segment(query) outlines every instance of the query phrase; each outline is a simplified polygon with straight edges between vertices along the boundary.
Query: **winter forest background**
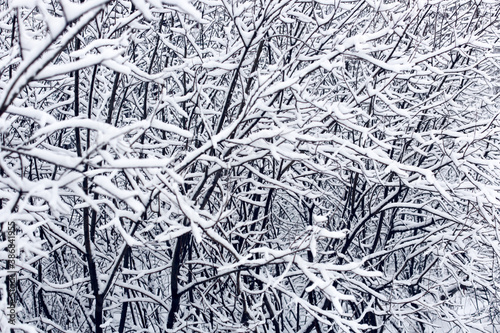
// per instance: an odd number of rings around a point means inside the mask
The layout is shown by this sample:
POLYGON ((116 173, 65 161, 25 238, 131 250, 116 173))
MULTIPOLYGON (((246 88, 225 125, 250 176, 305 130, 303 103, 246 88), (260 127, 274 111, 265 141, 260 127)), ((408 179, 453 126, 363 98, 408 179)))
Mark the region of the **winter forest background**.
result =
POLYGON ((494 332, 500 329, 500 108, 500 6, 498 1, 271 0, 79 0, 4 0, 0 2, 0 281, 0 328, 16 332, 494 332), (7 224, 16 225, 16 285, 9 285, 7 224), (8 324, 8 288, 15 289, 17 325, 8 324))

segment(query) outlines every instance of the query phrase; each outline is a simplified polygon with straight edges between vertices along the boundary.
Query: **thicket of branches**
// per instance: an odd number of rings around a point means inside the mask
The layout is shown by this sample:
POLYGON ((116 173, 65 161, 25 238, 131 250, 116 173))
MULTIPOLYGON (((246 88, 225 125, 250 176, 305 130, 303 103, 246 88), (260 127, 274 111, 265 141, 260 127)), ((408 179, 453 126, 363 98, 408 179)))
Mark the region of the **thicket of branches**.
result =
POLYGON ((82 1, 29 0, 3 2, 0 17, 0 183, 1 259, 7 259, 7 223, 14 220, 17 228, 18 325, 10 326, 7 321, 7 265, 1 267, 0 327, 35 332, 376 332, 479 331, 490 332, 500 325, 498 287, 500 180, 499 57, 500 7, 493 1, 403 1, 399 2, 335 0, 200 0, 191 2, 168 0, 96 0, 82 1))

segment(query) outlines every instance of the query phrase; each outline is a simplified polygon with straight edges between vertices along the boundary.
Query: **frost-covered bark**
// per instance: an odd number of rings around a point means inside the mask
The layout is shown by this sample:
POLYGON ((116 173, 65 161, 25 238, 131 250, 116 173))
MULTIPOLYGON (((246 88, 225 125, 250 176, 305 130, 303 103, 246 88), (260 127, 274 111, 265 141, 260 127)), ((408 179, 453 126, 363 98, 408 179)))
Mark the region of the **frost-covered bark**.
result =
MULTIPOLYGON (((96 0, 78 2, 40 0, 2 3, 0 50, 0 179, 1 259, 8 259, 7 224, 14 220, 17 227, 18 330, 66 332, 238 332, 362 332, 490 331, 498 324, 498 216, 500 201, 499 101, 499 8, 494 2, 446 1, 408 1, 404 2, 281 0, 118 1, 96 0)), ((0 327, 8 329, 6 284, 2 282, 0 327)), ((0 280, 7 281, 5 264, 0 280)))

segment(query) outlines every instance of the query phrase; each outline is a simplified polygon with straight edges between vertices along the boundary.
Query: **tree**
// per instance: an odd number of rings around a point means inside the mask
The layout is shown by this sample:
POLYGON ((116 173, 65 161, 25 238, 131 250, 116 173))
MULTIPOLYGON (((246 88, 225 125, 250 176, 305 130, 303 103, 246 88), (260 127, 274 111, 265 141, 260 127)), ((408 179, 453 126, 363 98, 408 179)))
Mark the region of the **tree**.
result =
MULTIPOLYGON (((498 9, 493 2, 445 1, 436 2, 310 1, 103 1, 74 2, 45 0, 2 5, 0 186, 3 259, 8 255, 7 224, 14 220, 17 227, 18 324, 10 327, 4 315, 0 325, 28 331, 77 332, 175 331, 222 332, 246 331, 265 332, 423 332, 427 330, 492 331, 498 323, 497 305, 499 176, 497 120, 498 106, 498 9)), ((2 292, 2 309, 6 315, 7 286, 2 292)))

